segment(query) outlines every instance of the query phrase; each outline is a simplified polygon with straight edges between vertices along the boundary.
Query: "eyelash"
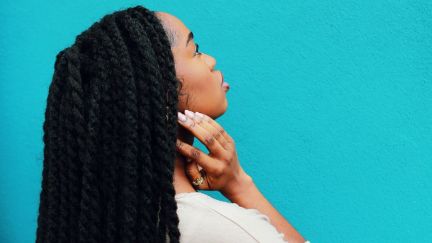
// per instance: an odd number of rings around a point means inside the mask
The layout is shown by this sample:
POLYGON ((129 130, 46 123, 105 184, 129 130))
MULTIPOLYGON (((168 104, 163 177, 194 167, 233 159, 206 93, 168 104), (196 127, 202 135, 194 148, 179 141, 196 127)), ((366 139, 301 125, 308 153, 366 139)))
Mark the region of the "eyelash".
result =
POLYGON ((194 54, 195 55, 201 55, 202 53, 197 50, 199 50, 199 46, 200 45, 196 44, 196 50, 194 54))

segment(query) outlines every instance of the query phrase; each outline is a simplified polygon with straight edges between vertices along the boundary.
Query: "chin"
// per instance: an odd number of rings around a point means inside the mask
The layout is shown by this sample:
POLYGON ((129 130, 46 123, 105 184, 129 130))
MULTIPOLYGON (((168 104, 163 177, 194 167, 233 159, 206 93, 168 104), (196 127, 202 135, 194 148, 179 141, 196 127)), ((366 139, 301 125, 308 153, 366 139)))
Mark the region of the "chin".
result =
POLYGON ((228 101, 225 97, 223 104, 224 102, 224 113, 225 113, 228 107, 228 101))
POLYGON ((215 112, 215 114, 211 116, 213 119, 217 119, 217 118, 222 116, 227 110, 228 106, 228 102, 227 99, 224 99, 224 101, 222 103, 221 109, 219 111, 215 112))
POLYGON ((217 105, 212 107, 206 106, 207 109, 197 109, 197 111, 198 111, 205 114, 213 119, 216 119, 221 116, 225 113, 228 107, 228 102, 226 97, 224 95, 221 100, 217 101, 208 102, 207 104, 217 105))

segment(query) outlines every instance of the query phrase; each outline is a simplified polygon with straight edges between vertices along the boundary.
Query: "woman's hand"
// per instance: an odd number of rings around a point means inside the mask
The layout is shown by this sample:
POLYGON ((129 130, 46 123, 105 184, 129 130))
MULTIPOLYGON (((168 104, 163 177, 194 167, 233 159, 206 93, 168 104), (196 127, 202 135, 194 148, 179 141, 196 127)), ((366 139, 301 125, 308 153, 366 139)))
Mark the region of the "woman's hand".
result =
POLYGON ((197 112, 193 112, 186 110, 185 115, 179 112, 178 117, 179 124, 186 128, 206 146, 209 151, 208 155, 197 148, 181 141, 177 138, 176 146, 178 151, 190 161, 186 166, 186 170, 190 180, 201 177, 197 164, 202 167, 205 172, 204 183, 200 185, 197 189, 206 190, 219 190, 225 196, 229 198, 239 194, 253 184, 251 177, 245 173, 240 164, 238 159, 234 141, 218 123, 210 117, 204 114, 197 112))
POLYGON ((177 150, 188 159, 193 161, 186 164, 186 170, 190 180, 201 176, 195 163, 200 165, 206 173, 203 183, 197 188, 204 190, 218 190, 232 202, 244 208, 252 208, 257 210, 268 217, 277 230, 285 235, 285 239, 294 242, 307 242, 271 204, 258 189, 253 182, 252 178, 243 171, 238 160, 234 142, 233 140, 220 125, 207 115, 196 112, 195 113, 186 111, 186 117, 179 111, 179 123, 188 130, 195 136, 206 146, 210 153, 207 154, 192 146, 177 139, 177 150), (184 121, 180 121, 182 117, 188 118, 184 121))

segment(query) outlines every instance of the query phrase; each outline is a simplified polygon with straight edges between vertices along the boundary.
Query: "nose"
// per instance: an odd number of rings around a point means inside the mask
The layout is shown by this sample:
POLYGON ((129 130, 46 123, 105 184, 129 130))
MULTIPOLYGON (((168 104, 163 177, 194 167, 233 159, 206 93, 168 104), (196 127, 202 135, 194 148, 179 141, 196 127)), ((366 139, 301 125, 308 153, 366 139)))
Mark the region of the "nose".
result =
POLYGON ((205 58, 204 59, 206 63, 211 69, 213 71, 215 67, 216 63, 216 59, 209 55, 205 54, 204 55, 205 58))

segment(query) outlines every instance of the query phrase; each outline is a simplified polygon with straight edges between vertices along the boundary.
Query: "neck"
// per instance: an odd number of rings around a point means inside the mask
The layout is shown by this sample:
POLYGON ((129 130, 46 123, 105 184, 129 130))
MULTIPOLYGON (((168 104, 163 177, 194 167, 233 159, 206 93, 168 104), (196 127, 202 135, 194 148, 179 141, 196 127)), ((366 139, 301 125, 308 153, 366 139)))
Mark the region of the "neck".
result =
MULTIPOLYGON (((186 157, 178 152, 176 154, 175 162, 174 177, 173 175, 174 182, 174 186, 176 194, 186 192, 196 192, 196 191, 185 172, 186 157)), ((177 139, 192 146, 194 140, 194 136, 187 130, 180 126, 178 128, 177 139)))

